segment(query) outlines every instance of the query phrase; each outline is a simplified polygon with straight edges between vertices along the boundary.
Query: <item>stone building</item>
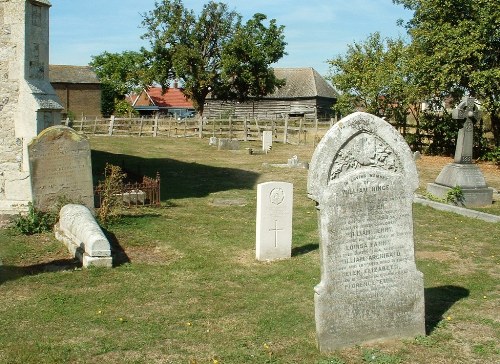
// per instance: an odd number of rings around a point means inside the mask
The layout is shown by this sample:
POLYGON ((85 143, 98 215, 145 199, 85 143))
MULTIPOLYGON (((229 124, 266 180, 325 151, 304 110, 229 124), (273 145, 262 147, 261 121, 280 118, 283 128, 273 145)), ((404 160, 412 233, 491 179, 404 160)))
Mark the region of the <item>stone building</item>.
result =
POLYGON ((204 112, 204 116, 209 117, 232 116, 238 118, 248 117, 261 119, 270 118, 283 118, 289 116, 303 117, 307 119, 328 119, 333 117, 332 107, 336 101, 338 95, 331 85, 316 71, 310 68, 274 68, 277 79, 285 79, 286 84, 272 93, 260 99, 251 99, 243 103, 214 99, 209 95, 206 101, 204 112))
POLYGON ((0 2, 0 64, 0 214, 11 214, 25 209, 32 198, 29 162, 27 151, 27 144, 44 129, 50 126, 60 124, 60 112, 62 107, 49 81, 49 8, 52 4, 47 0, 5 0, 0 2))
POLYGON ((59 98, 63 106, 62 117, 65 118, 69 113, 79 120, 82 116, 93 117, 101 117, 101 91, 100 82, 92 68, 88 66, 54 65, 49 65, 49 79, 59 98))

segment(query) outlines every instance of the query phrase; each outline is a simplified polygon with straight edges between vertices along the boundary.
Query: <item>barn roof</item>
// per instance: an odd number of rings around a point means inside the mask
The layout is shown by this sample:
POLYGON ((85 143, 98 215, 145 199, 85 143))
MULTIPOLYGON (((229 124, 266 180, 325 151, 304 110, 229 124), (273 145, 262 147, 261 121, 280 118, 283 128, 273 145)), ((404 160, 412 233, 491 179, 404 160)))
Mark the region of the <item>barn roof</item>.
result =
POLYGON ((49 79, 51 83, 62 83, 85 84, 99 84, 100 82, 95 73, 90 66, 83 66, 61 65, 49 65, 49 79))
POLYGON ((305 68, 275 68, 274 72, 277 78, 286 80, 286 84, 282 87, 278 89, 273 93, 264 97, 266 98, 278 99, 287 98, 301 98, 320 97, 336 99, 338 95, 334 89, 317 71, 310 67, 305 68))

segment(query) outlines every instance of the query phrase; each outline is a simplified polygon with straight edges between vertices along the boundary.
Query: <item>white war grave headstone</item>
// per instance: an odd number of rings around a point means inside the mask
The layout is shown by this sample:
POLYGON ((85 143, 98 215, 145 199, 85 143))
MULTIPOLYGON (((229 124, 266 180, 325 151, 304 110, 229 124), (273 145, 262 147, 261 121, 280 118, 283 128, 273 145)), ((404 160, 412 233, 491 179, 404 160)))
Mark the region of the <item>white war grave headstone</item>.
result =
POLYGON ((272 149, 273 139, 273 132, 271 131, 263 131, 262 136, 262 150, 267 153, 268 152, 272 149))
POLYGON ((61 198, 76 203, 81 203, 93 211, 94 206, 93 185, 91 162, 91 154, 89 142, 85 137, 78 134, 71 128, 64 126, 53 126, 42 131, 28 146, 29 161, 30 165, 34 205, 41 210, 50 210, 58 204, 61 198))
POLYGON ((418 176, 412 153, 402 136, 389 124, 380 118, 363 112, 357 112, 342 119, 328 131, 316 148, 311 161, 308 177, 308 195, 317 203, 320 240, 321 282, 315 287, 315 316, 318 345, 321 352, 330 352, 340 348, 368 342, 397 338, 412 338, 425 333, 423 274, 416 269, 414 251, 412 208, 413 194, 418 185, 418 176))
POLYGON ((293 192, 293 184, 285 182, 267 182, 257 185, 257 205, 256 228, 256 259, 261 261, 291 258, 292 230, 293 192))
POLYGON ((465 97, 458 106, 452 112, 452 118, 459 120, 465 119, 463 127, 459 130, 455 152, 454 163, 450 163, 444 166, 434 183, 430 183, 426 186, 428 192, 440 198, 445 199, 449 191, 453 188, 458 187, 462 190, 463 196, 463 200, 455 203, 462 204, 467 207, 479 207, 493 204, 492 203, 494 189, 487 187, 485 179, 479 167, 473 163, 473 120, 478 120, 480 117, 480 113, 473 97, 465 97))
POLYGON ((0 2, 0 26, 2 33, 0 64, 0 133, 0 214, 12 214, 27 210, 28 202, 32 201, 31 176, 27 154, 27 146, 32 139, 48 126, 60 124, 62 107, 49 80, 49 8, 52 4, 47 0, 11 0, 0 2))

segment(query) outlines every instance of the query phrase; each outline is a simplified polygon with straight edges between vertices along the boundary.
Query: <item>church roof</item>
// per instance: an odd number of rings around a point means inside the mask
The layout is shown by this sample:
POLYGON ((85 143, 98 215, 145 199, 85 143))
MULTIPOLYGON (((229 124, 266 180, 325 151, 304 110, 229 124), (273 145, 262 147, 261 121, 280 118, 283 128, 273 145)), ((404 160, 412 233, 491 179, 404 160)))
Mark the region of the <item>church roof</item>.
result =
POLYGON ((83 66, 61 65, 49 65, 49 79, 51 83, 62 83, 85 84, 99 84, 100 82, 95 73, 90 66, 83 66))

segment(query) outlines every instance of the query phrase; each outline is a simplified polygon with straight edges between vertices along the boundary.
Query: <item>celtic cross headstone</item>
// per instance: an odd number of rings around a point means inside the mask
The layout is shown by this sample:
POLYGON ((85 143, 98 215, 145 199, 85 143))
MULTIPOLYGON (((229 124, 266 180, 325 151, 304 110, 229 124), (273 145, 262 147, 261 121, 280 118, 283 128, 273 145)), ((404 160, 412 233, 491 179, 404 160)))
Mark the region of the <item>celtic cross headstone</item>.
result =
POLYGON ((465 119, 463 126, 459 131, 457 139, 457 142, 454 159, 455 163, 459 163, 463 164, 472 163, 473 139, 473 121, 479 119, 480 115, 478 108, 475 104, 475 98, 471 97, 468 97, 463 99, 461 103, 452 111, 452 119, 462 120, 465 119))

